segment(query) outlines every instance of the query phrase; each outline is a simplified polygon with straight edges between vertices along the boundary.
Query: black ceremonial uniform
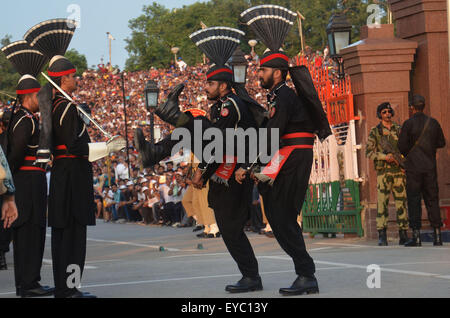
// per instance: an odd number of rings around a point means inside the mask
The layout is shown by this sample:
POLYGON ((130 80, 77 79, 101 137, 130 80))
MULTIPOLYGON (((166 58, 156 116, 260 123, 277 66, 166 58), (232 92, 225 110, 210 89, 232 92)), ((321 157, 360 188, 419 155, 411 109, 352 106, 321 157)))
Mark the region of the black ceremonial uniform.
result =
POLYGON ((398 145, 401 152, 406 158, 405 166, 407 181, 407 189, 408 205, 410 228, 417 230, 421 230, 421 218, 422 214, 421 205, 422 194, 428 212, 428 216, 432 227, 436 228, 440 228, 442 224, 439 205, 439 193, 437 176, 436 157, 436 149, 443 148, 446 144, 442 129, 437 120, 426 115, 422 112, 418 112, 403 124, 399 139, 398 145))
POLYGON ((266 215, 276 239, 285 252, 293 259, 297 275, 301 276, 312 277, 315 272, 314 262, 306 250, 301 228, 297 222, 297 218, 303 205, 310 177, 313 160, 313 147, 314 139, 312 135, 314 128, 307 110, 301 103, 294 91, 287 86, 285 82, 281 82, 268 96, 270 118, 265 128, 278 128, 281 139, 280 148, 298 144, 308 144, 307 148, 293 150, 281 169, 272 186, 266 183, 259 183, 259 189, 262 196, 266 215), (290 136, 296 137, 296 133, 311 134, 312 137, 286 138, 290 136))
POLYGON ((8 151, 7 155, 8 161, 16 188, 15 199, 19 215, 17 220, 12 224, 13 232, 14 262, 15 268, 15 279, 16 287, 25 290, 29 290, 40 287, 38 283, 41 279, 40 274, 45 243, 46 225, 47 191, 47 183, 44 169, 34 166, 39 139, 39 122, 35 116, 24 107, 20 107, 13 117, 8 137, 8 151))
MULTIPOLYGON (((249 219, 248 203, 251 199, 253 183, 249 179, 240 184, 236 182, 234 175, 229 178, 228 185, 224 184, 216 174, 218 168, 220 169, 220 164, 209 164, 203 175, 204 180, 210 180, 208 198, 209 206, 214 210, 216 221, 225 243, 231 255, 238 265, 239 268, 244 277, 254 278, 259 277, 258 264, 252 248, 248 239, 244 232, 244 228, 246 223, 249 219)), ((211 121, 213 126, 222 130, 239 127, 245 130, 251 127, 256 127, 256 124, 246 104, 237 96, 231 93, 212 106, 211 111, 211 121)), ((233 173, 240 167, 237 164, 233 173)), ((200 169, 205 164, 200 164, 200 169)))
POLYGON ((66 272, 68 265, 77 264, 80 268, 82 273, 84 267, 86 251, 86 226, 95 225, 95 216, 92 166, 88 159, 90 138, 85 125, 78 113, 76 106, 59 94, 56 94, 53 104, 53 113, 52 117, 53 129, 53 150, 54 160, 51 175, 49 202, 49 224, 52 228, 52 251, 55 286, 55 297, 67 297, 76 291, 67 288, 66 281, 68 276, 66 272))

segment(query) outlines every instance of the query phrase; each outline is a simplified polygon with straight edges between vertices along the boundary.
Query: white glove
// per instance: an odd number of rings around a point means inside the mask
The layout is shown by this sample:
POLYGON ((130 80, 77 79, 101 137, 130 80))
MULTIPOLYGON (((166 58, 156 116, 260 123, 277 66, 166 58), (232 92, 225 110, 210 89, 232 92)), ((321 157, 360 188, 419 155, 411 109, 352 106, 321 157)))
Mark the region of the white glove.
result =
POLYGON ((108 156, 109 154, 121 151, 122 149, 126 148, 126 140, 120 136, 116 136, 112 138, 107 142, 97 143, 89 143, 89 161, 92 162, 99 160, 108 156))
POLYGON ((127 144, 125 138, 124 138, 120 136, 116 136, 112 138, 107 142, 108 154, 109 152, 109 154, 118 152, 126 148, 127 144))

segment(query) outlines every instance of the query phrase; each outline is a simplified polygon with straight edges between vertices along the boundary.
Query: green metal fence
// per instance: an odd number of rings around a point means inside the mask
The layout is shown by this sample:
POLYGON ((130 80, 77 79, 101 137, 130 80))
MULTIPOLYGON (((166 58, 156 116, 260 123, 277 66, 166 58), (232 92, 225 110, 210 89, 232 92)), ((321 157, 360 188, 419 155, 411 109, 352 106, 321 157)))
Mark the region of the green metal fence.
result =
POLYGON ((355 233, 362 238, 364 234, 361 222, 361 212, 362 208, 360 204, 359 189, 359 184, 352 180, 347 180, 342 184, 338 181, 329 183, 313 184, 309 186, 304 204, 302 209, 303 217, 303 231, 315 234, 322 233, 326 234, 331 233, 355 233))

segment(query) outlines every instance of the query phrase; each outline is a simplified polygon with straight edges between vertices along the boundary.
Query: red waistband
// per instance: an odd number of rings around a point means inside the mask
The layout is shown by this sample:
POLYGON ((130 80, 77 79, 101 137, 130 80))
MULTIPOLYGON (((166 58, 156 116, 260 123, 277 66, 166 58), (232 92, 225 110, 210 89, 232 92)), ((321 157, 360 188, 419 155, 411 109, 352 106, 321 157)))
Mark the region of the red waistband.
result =
POLYGON ((18 169, 21 171, 35 171, 46 172, 46 170, 42 168, 31 166, 24 166, 18 169))
POLYGON ((26 161, 36 161, 37 159, 37 157, 31 156, 27 156, 23 159, 26 161))
POLYGON ((313 133, 297 132, 299 133, 295 133, 287 134, 281 137, 281 139, 286 139, 303 138, 315 138, 315 135, 313 133))
POLYGON ((62 159, 66 159, 70 158, 68 159, 83 158, 81 157, 70 155, 59 155, 61 156, 57 156, 56 155, 55 160, 62 159))
MULTIPOLYGON (((78 159, 76 158, 83 159, 87 159, 87 157, 77 156, 69 154, 65 153, 67 154, 64 154, 56 155, 54 159, 56 160, 63 159, 78 159)), ((54 148, 57 150, 63 150, 67 151, 68 150, 66 146, 64 145, 59 145, 54 148)))

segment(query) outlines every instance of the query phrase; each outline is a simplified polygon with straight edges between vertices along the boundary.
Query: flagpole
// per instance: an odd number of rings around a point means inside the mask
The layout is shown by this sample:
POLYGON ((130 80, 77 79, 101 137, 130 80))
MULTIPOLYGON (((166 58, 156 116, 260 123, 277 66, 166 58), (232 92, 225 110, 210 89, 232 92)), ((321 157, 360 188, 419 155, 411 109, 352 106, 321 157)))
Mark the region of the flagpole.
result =
MULTIPOLYGON (((200 26, 201 24, 202 29, 206 29, 207 28, 206 24, 204 24, 201 20, 200 22, 200 26)), ((205 66, 206 62, 206 56, 207 55, 203 54, 203 63, 205 66)))
POLYGON ((302 20, 305 20, 305 17, 298 11, 297 10, 298 22, 299 32, 300 36, 301 44, 302 53, 304 53, 304 40, 303 35, 302 20))

